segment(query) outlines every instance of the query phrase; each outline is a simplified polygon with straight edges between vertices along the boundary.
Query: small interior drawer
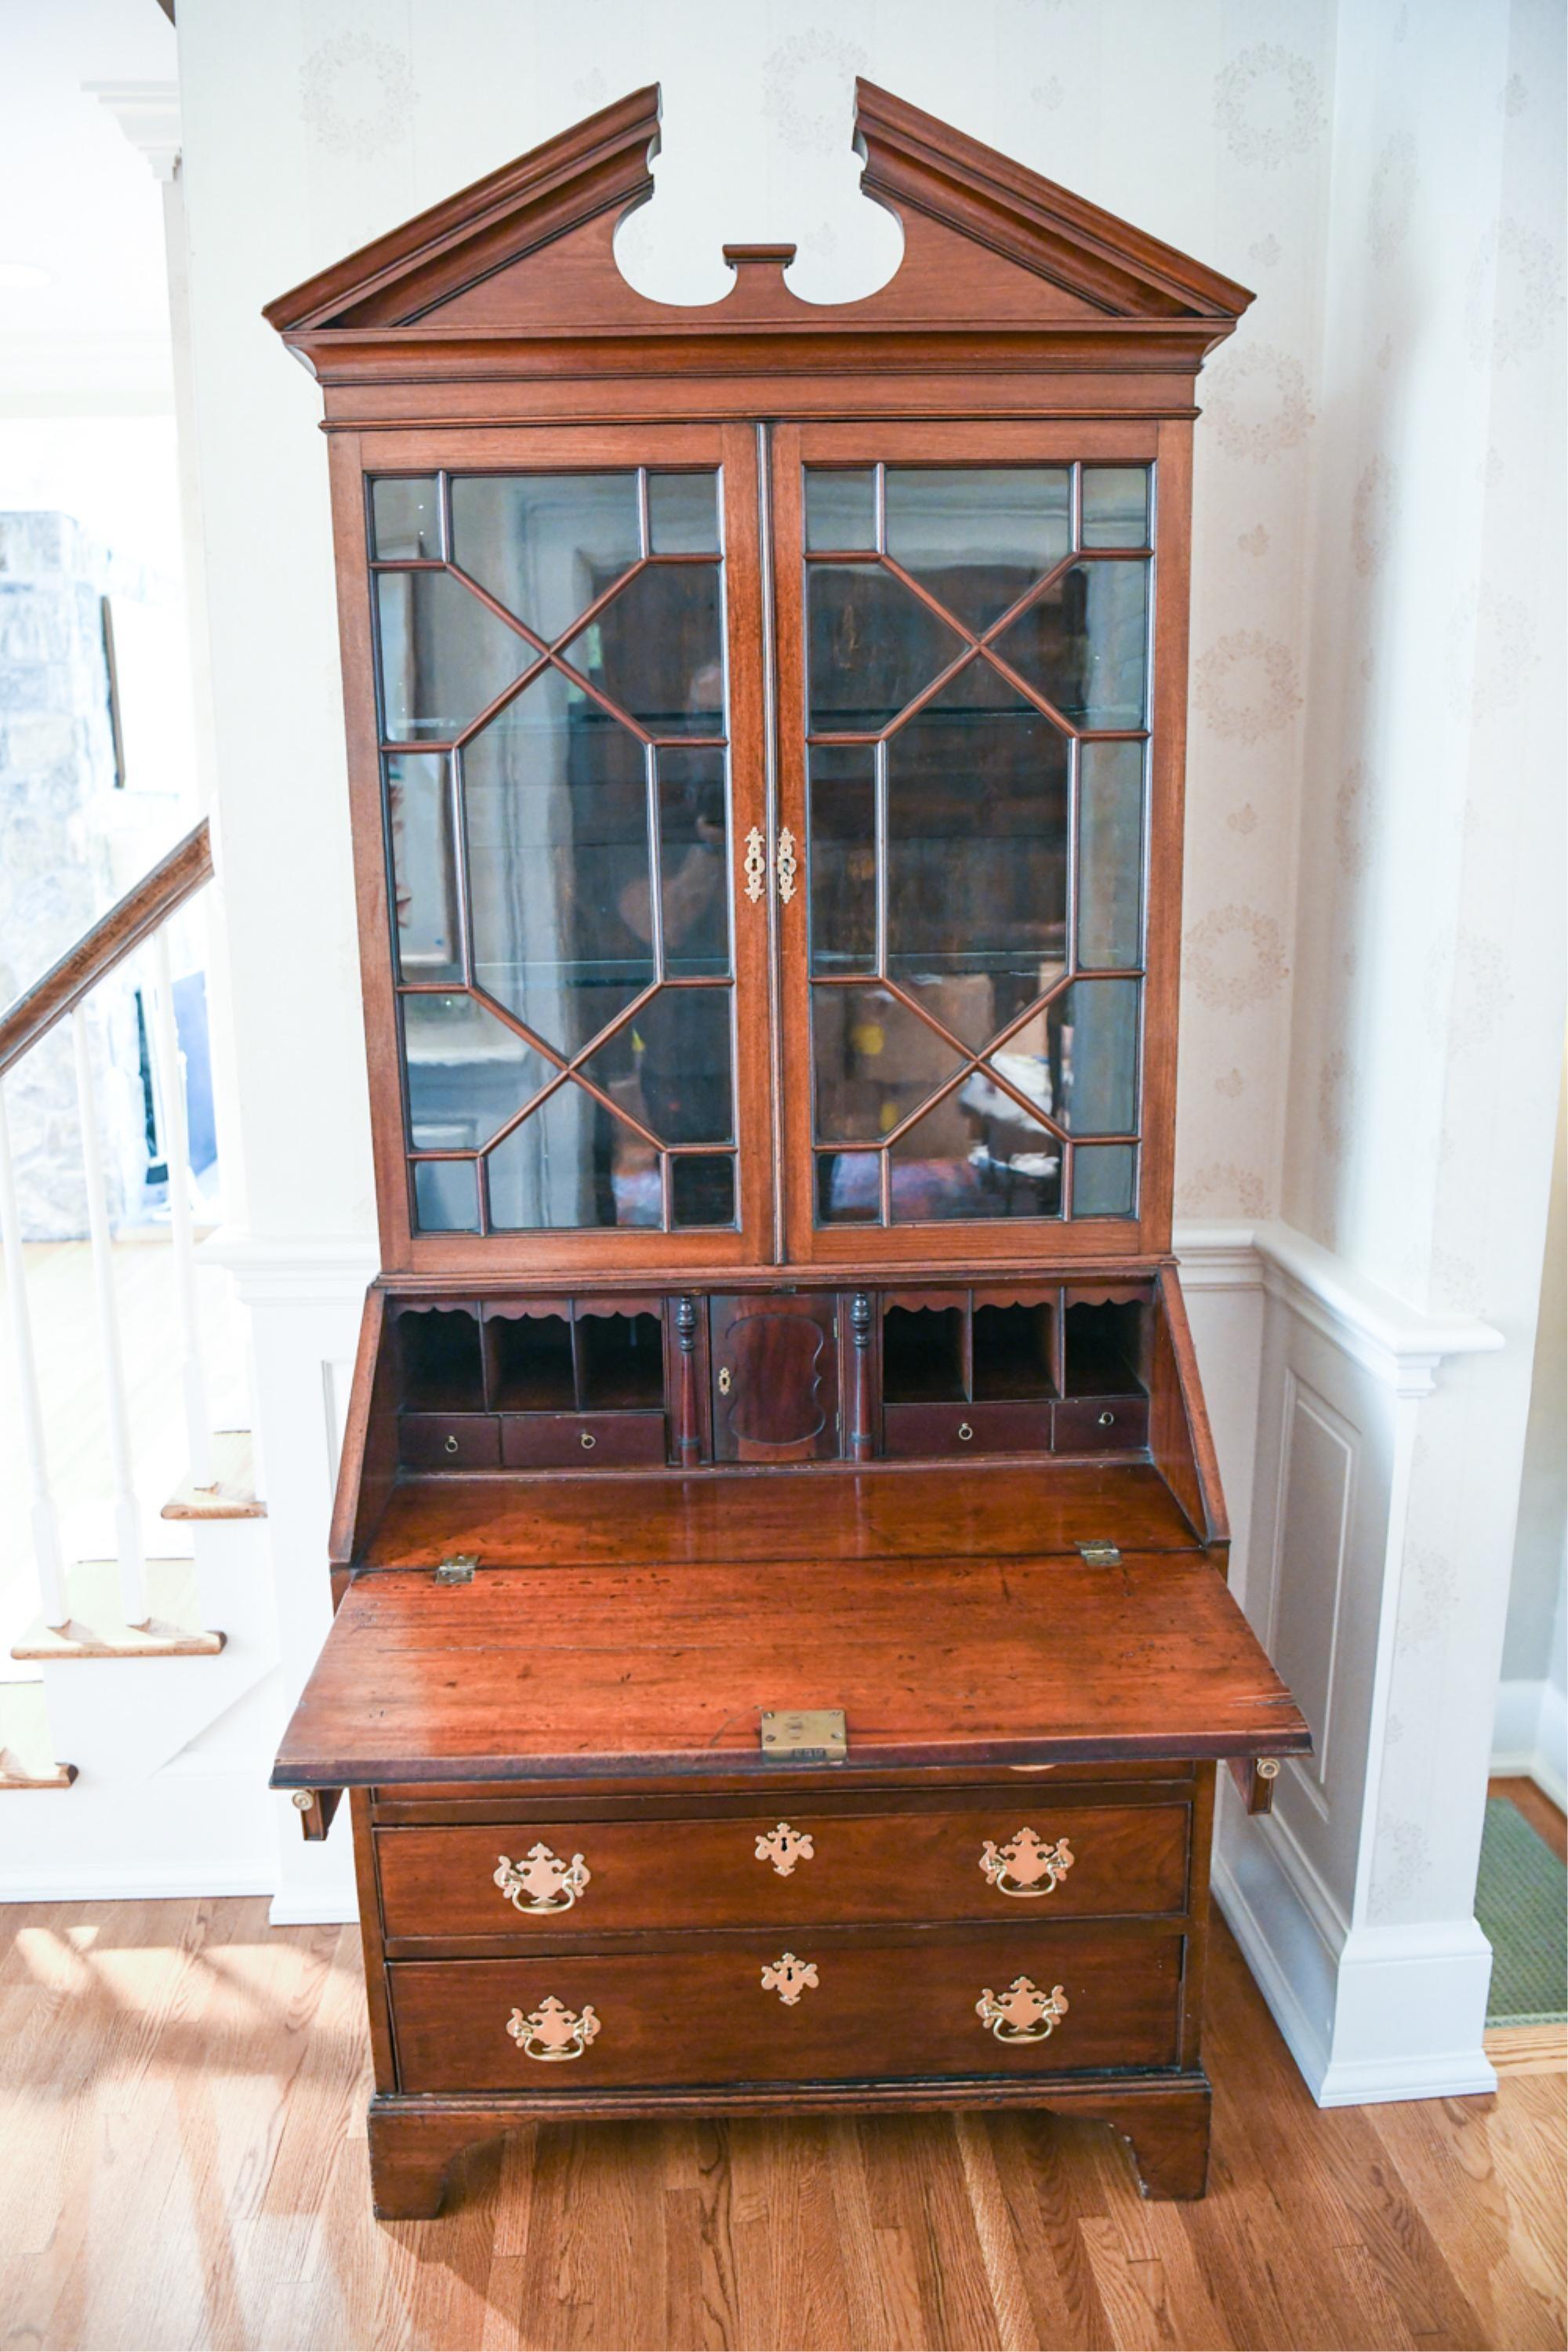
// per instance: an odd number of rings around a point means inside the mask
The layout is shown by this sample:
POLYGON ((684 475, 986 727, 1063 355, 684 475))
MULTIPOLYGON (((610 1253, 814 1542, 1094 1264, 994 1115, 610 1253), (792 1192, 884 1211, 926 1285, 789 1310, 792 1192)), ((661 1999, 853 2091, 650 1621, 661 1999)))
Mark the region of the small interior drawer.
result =
POLYGON ((888 1404, 884 1408, 883 1452, 888 1457, 958 1456, 993 1453, 1046 1452, 1050 1444, 1050 1403, 1044 1402, 888 1404))
POLYGON ((1149 1410, 1147 1397, 1122 1395, 1058 1401, 1054 1409, 1054 1445, 1056 1452, 1086 1453, 1142 1449, 1147 1444, 1149 1410))
POLYGON ((418 1467, 454 1469, 499 1467, 501 1459, 499 1424, 494 1417, 482 1414, 405 1412, 399 1416, 399 1450, 402 1462, 418 1467))
POLYGON ((605 1468, 664 1465, 667 1450, 663 1412, 624 1412, 545 1414, 502 1415, 500 1422, 500 1459, 506 1466, 520 1468, 605 1468))

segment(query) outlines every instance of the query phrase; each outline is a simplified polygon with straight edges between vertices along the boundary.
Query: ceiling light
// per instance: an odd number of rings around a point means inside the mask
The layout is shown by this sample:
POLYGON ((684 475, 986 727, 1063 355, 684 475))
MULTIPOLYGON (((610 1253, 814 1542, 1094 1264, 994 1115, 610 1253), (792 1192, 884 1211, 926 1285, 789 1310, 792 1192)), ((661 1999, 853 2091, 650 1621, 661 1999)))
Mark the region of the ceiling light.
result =
POLYGON ((43 268, 19 261, 0 260, 0 289, 18 290, 40 288, 51 282, 51 273, 43 268))

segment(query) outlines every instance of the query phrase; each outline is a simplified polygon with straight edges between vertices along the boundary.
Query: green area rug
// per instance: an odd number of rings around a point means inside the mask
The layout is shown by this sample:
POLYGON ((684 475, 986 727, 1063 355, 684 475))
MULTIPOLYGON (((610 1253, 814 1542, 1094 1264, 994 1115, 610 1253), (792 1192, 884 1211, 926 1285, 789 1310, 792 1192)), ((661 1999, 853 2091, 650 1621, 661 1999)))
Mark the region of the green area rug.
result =
POLYGON ((1488 1798, 1475 1906, 1477 1918, 1492 1947, 1495 1957, 1486 2018, 1489 2026, 1539 2025, 1568 2020, 1568 1871, 1517 1808, 1506 1799, 1488 1798))

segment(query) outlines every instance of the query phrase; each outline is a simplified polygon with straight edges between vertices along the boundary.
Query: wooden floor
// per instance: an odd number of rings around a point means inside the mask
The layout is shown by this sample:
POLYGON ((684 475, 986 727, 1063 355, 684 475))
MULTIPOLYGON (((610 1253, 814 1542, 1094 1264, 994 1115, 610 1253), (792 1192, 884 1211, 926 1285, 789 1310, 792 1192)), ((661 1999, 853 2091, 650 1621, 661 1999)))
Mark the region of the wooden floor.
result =
POLYGON ((618 2352, 637 2347, 1560 2347, 1564 2342, 1564 2136, 1562 2074, 1509 2077, 1496 2096, 1323 2112, 1314 2108, 1227 1935, 1218 1931, 1208 2051, 1215 2094, 1213 2189, 1201 2206, 1144 2205, 1119 2146, 1102 2127, 1023 2116, 545 2129, 473 2152, 456 2168, 456 2208, 437 2223, 377 2225, 369 2214, 363 2116, 367 2092, 357 1933, 334 1927, 268 1932, 259 1900, 16 1907, 0 1919, 0 2344, 97 2352, 166 2347, 586 2347, 618 2352))

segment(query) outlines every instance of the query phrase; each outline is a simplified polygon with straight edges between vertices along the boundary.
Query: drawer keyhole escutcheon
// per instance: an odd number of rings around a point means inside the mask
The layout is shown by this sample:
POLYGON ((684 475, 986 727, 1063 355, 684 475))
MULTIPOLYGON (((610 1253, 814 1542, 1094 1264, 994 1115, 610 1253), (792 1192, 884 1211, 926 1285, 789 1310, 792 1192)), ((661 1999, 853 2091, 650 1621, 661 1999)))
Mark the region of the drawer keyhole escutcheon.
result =
POLYGON ((1000 1848, 993 1841, 985 1840, 978 1864, 990 1885, 1005 1896, 1026 1899, 1051 1895, 1075 1860, 1066 1837, 1047 1845, 1031 1827, 1025 1826, 1000 1848))
POLYGON ((722 1367, 719 1371, 717 1383, 720 1394, 727 1396, 731 1392, 733 1385, 732 1370, 728 1367, 722 1367))
POLYGON ((602 2028, 592 2004, 585 2002, 581 2012, 572 2012, 557 1997, 550 1996, 533 2011, 525 2015, 519 2007, 513 2009, 506 2031, 517 2042, 524 2055, 542 2063, 562 2063, 581 2057, 602 2028))
POLYGON ((973 1427, 965 1421, 960 1423, 957 1432, 957 1435, 960 1442, 967 1443, 973 1440, 973 1427))
POLYGON ((1043 2042, 1050 2037, 1058 2022, 1068 2013, 1069 2003, 1060 1984, 1043 1994, 1027 1976, 1019 1976, 1000 1998, 985 1988, 976 2006, 976 2013, 996 2040, 1006 2043, 1043 2042))
POLYGON ((782 1877, 790 1876, 798 1862, 811 1860, 815 1856, 812 1833, 796 1832, 786 1822, 780 1822, 772 1832, 757 1836, 755 1843, 755 1857, 760 1861, 771 1861, 777 1874, 782 1877))
POLYGON ((805 1990, 817 1988, 818 1973, 815 1963, 799 1960, 791 1951, 785 1951, 777 1962, 763 1967, 761 1972, 761 1985, 763 1991, 777 1991, 781 2001, 787 2006, 796 2006, 805 1990))
POLYGON ((545 1843, 538 1843, 520 1863, 501 1854, 492 1881, 520 1913, 537 1915, 562 1912, 573 1906, 590 1882, 592 1874, 580 1853, 574 1855, 569 1864, 559 1857, 545 1843))

